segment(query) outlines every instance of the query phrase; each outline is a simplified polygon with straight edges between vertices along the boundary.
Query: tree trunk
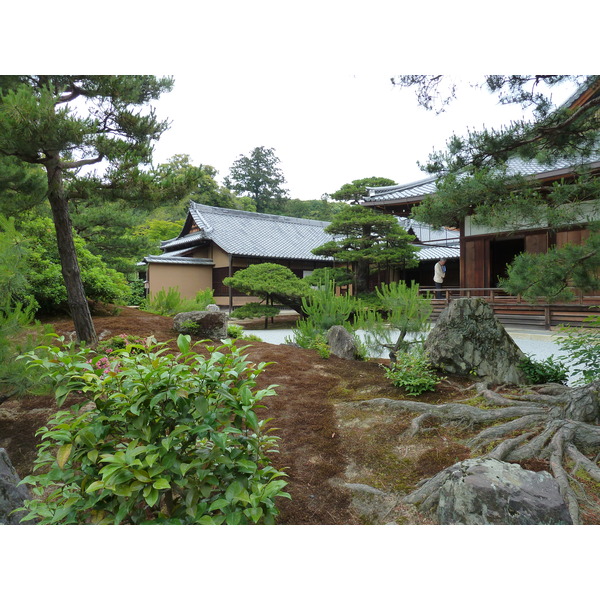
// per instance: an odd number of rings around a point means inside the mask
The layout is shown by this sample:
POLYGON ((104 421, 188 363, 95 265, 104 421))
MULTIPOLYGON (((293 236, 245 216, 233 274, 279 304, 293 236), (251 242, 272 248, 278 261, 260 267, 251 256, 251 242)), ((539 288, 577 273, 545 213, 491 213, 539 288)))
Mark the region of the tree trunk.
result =
POLYGON ((369 290, 369 263, 365 261, 359 261, 355 263, 355 276, 356 288, 354 294, 355 295, 362 293, 367 293, 369 290))
POLYGON ((48 185, 48 196, 52 211, 62 272, 67 292, 68 303, 74 323, 77 339, 86 342, 90 345, 95 345, 98 340, 85 294, 75 248, 67 199, 64 192, 62 173, 58 157, 55 157, 46 162, 48 185))

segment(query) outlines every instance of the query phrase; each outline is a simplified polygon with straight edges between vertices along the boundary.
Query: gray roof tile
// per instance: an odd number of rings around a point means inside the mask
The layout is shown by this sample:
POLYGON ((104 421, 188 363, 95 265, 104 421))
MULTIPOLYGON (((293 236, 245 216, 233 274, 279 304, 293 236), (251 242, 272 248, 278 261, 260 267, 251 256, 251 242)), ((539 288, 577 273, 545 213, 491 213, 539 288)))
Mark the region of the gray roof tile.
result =
POLYGON ((438 260, 442 258, 460 258, 460 251, 458 247, 438 246, 418 246, 419 249, 417 253, 419 260, 438 260))

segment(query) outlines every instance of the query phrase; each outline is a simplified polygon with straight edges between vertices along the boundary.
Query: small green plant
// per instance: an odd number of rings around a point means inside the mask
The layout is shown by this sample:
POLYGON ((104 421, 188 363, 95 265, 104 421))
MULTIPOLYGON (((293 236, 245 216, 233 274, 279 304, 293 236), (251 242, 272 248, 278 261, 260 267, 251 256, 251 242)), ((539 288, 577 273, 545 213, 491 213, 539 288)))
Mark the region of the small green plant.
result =
POLYGON ((214 293, 212 289, 206 289, 198 292, 195 297, 194 301, 197 308, 193 310, 205 310, 209 304, 214 304, 214 293))
POLYGON ((274 394, 273 386, 256 390, 257 379, 267 364, 251 365, 233 343, 209 348, 209 357, 196 353, 188 336, 178 336, 179 353, 171 353, 165 344, 147 346, 132 344, 107 356, 72 346, 47 346, 29 355, 30 368, 38 370, 53 382, 59 408, 69 396, 80 400, 65 410, 60 410, 38 433, 41 437, 35 472, 22 481, 32 486, 33 499, 26 502, 24 520, 39 519, 41 524, 219 524, 272 523, 278 513, 274 499, 287 496, 283 472, 272 467, 267 455, 277 450, 277 438, 263 431, 268 420, 259 420, 255 412, 264 397, 274 394))
POLYGON ((310 342, 309 348, 317 351, 318 355, 322 358, 327 359, 331 356, 331 352, 326 339, 324 335, 319 334, 310 342))
POLYGON ((563 326, 559 329, 567 335, 558 338, 556 343, 565 354, 560 356, 569 364, 572 375, 578 378, 575 384, 587 384, 600 378, 600 316, 591 316, 584 319, 583 327, 563 326))
POLYGON ((564 363, 554 358, 553 354, 543 360, 537 360, 532 355, 528 354, 519 364, 520 369, 522 370, 530 384, 556 383, 565 384, 568 379, 568 369, 564 363))
POLYGON ((396 357, 396 361, 388 367, 384 366, 385 375, 393 384, 396 387, 402 388, 408 395, 417 396, 422 394, 427 391, 434 391, 436 386, 443 379, 436 375, 426 354, 421 350, 416 350, 412 352, 405 352, 399 353, 396 357))
POLYGON ((244 333, 244 328, 241 326, 233 324, 229 324, 227 327, 227 336, 232 339, 238 339, 242 337, 244 333))
POLYGON ((295 343, 304 348, 313 348, 315 343, 319 346, 321 338, 325 338, 327 332, 332 326, 339 325, 351 329, 350 319, 358 307, 356 300, 349 296, 337 295, 333 281, 327 281, 310 295, 302 300, 303 312, 308 316, 296 323, 296 327, 292 330, 292 338, 286 338, 286 342, 295 343))

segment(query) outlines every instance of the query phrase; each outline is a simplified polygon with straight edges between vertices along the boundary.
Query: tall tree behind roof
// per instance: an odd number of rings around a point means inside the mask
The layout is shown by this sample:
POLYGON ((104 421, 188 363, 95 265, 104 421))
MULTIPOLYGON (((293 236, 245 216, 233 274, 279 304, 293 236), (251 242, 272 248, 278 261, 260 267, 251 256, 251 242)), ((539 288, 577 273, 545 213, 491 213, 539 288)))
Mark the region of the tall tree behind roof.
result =
POLYGON ((275 149, 261 146, 253 149, 249 156, 242 155, 235 161, 230 169, 230 175, 225 181, 225 185, 232 190, 242 195, 247 195, 255 201, 257 213, 268 213, 282 208, 288 195, 288 191, 283 187, 286 182, 283 172, 279 166, 280 160, 275 154, 275 149))

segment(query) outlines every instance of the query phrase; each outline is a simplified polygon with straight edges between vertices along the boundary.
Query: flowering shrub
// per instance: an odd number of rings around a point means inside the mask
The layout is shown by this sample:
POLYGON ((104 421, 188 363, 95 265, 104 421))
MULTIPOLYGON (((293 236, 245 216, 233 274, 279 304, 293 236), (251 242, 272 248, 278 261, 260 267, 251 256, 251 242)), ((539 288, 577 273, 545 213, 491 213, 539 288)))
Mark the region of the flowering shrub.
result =
POLYGON ((91 350, 48 346, 29 356, 29 362, 53 381, 59 407, 72 392, 82 393, 81 401, 57 413, 38 433, 42 438, 35 467, 41 471, 22 480, 31 485, 34 498, 26 503, 26 520, 37 518, 48 524, 94 523, 107 524, 214 524, 273 523, 276 515, 275 497, 290 495, 284 492, 284 473, 272 467, 267 455, 277 449, 277 438, 263 431, 267 420, 259 421, 255 411, 264 397, 275 394, 272 387, 256 390, 256 380, 267 364, 250 364, 233 343, 208 348, 210 355, 206 358, 195 352, 188 336, 178 336, 179 353, 172 354, 164 344, 146 346, 131 344, 106 356, 92 356, 91 350))

